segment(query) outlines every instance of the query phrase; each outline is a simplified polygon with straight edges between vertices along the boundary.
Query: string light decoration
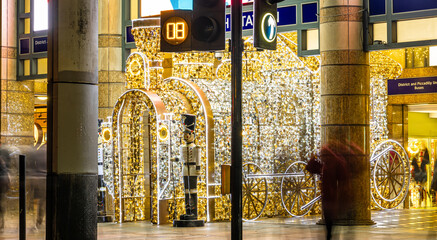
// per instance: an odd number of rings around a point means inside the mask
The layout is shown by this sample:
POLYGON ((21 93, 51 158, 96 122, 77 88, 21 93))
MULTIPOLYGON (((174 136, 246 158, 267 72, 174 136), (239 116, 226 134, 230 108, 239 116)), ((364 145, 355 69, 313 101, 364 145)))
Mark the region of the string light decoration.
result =
POLYGON ((413 156, 418 153, 419 153, 420 149, 420 141, 417 139, 412 139, 414 140, 409 140, 408 143, 408 151, 411 155, 412 156, 413 156))
MULTIPOLYGON (((143 116, 148 115, 147 119, 150 119, 150 134, 146 137, 151 137, 150 142, 156 143, 156 115, 154 111, 153 103, 147 97, 147 95, 139 91, 129 91, 122 96, 117 103, 114 109, 113 120, 113 130, 114 168, 114 172, 115 218, 117 222, 144 220, 146 217, 148 197, 145 190, 147 169, 145 167, 145 157, 155 160, 158 156, 156 144, 152 144, 149 153, 145 153, 143 148, 145 135, 147 131, 145 128, 148 124, 143 122, 143 116)), ((151 181, 156 181, 156 172, 151 172, 151 181)), ((152 209, 156 209, 156 201, 152 201, 152 209)), ((150 169, 155 169, 153 165, 150 169)), ((151 187, 155 190, 156 187, 151 187)))
POLYGON ((103 158, 103 181, 107 189, 107 192, 113 199, 114 195, 114 187, 113 160, 112 129, 111 125, 112 121, 110 117, 108 117, 108 121, 102 123, 102 134, 99 135, 99 149, 101 149, 103 158))
MULTIPOLYGON (((211 220, 208 213, 210 209, 209 204, 210 195, 209 190, 210 169, 208 165, 212 163, 207 159, 214 157, 209 154, 214 150, 210 146, 212 142, 213 136, 207 136, 212 134, 206 120, 206 116, 213 114, 207 111, 210 110, 209 103, 202 102, 202 96, 199 96, 201 93, 193 83, 179 78, 170 78, 164 80, 162 87, 159 92, 163 99, 170 99, 169 94, 178 97, 183 100, 184 109, 180 109, 181 104, 179 104, 179 110, 176 104, 166 104, 168 108, 173 110, 178 119, 177 121, 180 123, 180 114, 185 113, 191 113, 196 115, 196 126, 195 130, 196 138, 196 145, 200 147, 201 172, 198 184, 198 217, 207 221, 211 220)), ((177 183, 178 189, 174 191, 176 198, 182 201, 177 202, 173 209, 169 209, 172 215, 178 215, 173 213, 175 208, 179 213, 183 213, 184 199, 184 195, 183 184, 181 176, 182 172, 181 164, 179 164, 174 175, 177 180, 172 180, 177 183)), ((178 143, 174 145, 179 150, 182 137, 182 126, 179 126, 178 143)), ((205 97, 203 100, 207 100, 205 97)), ((173 200, 172 204, 175 204, 173 200)))
POLYGON ((377 144, 384 140, 388 139, 387 114, 387 107, 388 103, 387 94, 387 79, 397 79, 401 75, 403 70, 401 65, 389 57, 392 51, 385 51, 383 52, 370 52, 370 87, 371 91, 370 96, 370 108, 371 112, 370 117, 370 127, 371 149, 372 153, 377 144))
POLYGON ((429 56, 429 47, 419 47, 415 48, 409 48, 405 49, 406 59, 406 68, 413 68, 426 67, 428 66, 429 56))
POLYGON ((181 164, 172 163, 171 159, 179 156, 179 147, 181 143, 183 128, 180 124, 180 114, 189 112, 196 114, 198 118, 196 130, 197 140, 202 149, 202 173, 207 176, 199 181, 199 217, 210 220, 207 216, 209 202, 207 185, 209 177, 206 173, 207 165, 207 155, 212 151, 206 149, 208 140, 206 138, 208 125, 205 120, 207 115, 213 115, 206 111, 207 99, 200 96, 199 89, 176 79, 170 79, 164 82, 162 78, 163 72, 161 54, 157 52, 159 39, 152 37, 159 33, 159 28, 134 28, 133 33, 139 45, 140 52, 131 54, 127 61, 126 77, 128 90, 118 101, 114 110, 114 139, 118 139, 114 144, 114 182, 118 183, 116 189, 116 220, 120 222, 142 220, 146 219, 148 196, 150 199, 151 221, 155 223, 164 223, 173 219, 184 210, 184 193, 180 176, 182 171, 181 164), (147 180, 143 181, 139 175, 146 174, 145 166, 148 160, 150 175, 150 188, 145 188, 147 180), (160 132, 163 128, 167 129, 169 137, 159 140, 160 132), (126 181, 125 176, 135 175, 135 181, 126 181), (149 152, 145 153, 146 145, 150 146, 149 152), (165 108, 172 109, 169 114, 165 108), (158 113, 157 109, 161 107, 161 113, 158 113), (145 126, 151 126, 148 131, 145 126), (145 119, 150 119, 145 123, 145 119))
MULTIPOLYGON (((127 79, 136 83, 127 83, 128 88, 145 90, 137 74, 149 74, 149 90, 156 94, 163 103, 171 118, 156 114, 156 109, 150 99, 136 90, 120 99, 114 110, 114 121, 123 113, 119 123, 131 123, 118 127, 113 124, 113 138, 122 137, 123 146, 118 146, 114 141, 114 182, 121 182, 120 171, 136 174, 144 173, 144 153, 141 147, 148 138, 149 143, 151 207, 152 222, 161 223, 160 201, 167 201, 167 214, 161 222, 170 221, 184 210, 184 197, 181 175, 181 166, 170 161, 172 157, 177 157, 182 136, 182 128, 180 124, 180 113, 191 113, 196 115, 198 120, 196 128, 197 143, 201 148, 201 177, 198 184, 199 200, 198 206, 199 218, 209 221, 230 219, 231 206, 229 196, 220 195, 220 165, 230 163, 231 121, 231 57, 229 49, 217 53, 201 52, 175 53, 171 59, 173 78, 164 81, 162 63, 165 55, 159 52, 159 27, 137 27, 132 30, 137 46, 137 50, 148 60, 150 71, 147 73, 139 68, 145 66, 137 56, 127 61, 127 79), (199 92, 204 93, 212 111, 213 123, 209 123, 204 103, 199 96, 199 92), (164 123, 167 128, 170 136, 162 142, 158 138, 158 130, 164 123), (149 131, 145 131, 140 124, 143 113, 147 111, 149 131), (208 126, 213 126, 213 143, 208 143, 208 126), (197 91, 192 86, 198 86, 201 91, 197 91)), ((244 43, 243 66, 243 163, 253 162, 258 165, 264 173, 283 173, 294 161, 306 161, 320 149, 321 138, 320 117, 320 57, 308 57, 302 58, 297 56, 297 34, 292 32, 278 35, 278 46, 276 51, 258 51, 253 47, 252 38, 246 38, 244 43)), ((387 101, 385 80, 399 75, 402 70, 394 61, 387 61, 387 57, 378 53, 371 53, 371 60, 371 127, 372 140, 387 138, 387 122, 386 113, 387 101)), ((120 195, 115 205, 119 207, 118 221, 144 220, 146 211, 140 204, 147 205, 147 195, 143 179, 125 178, 123 188, 129 187, 134 190, 124 190, 120 196, 121 185, 115 187, 115 193, 120 195), (142 200, 129 200, 127 196, 136 192, 141 193, 142 200)), ((268 202, 262 216, 288 215, 281 205, 280 190, 280 179, 271 178, 268 183, 269 187, 268 202)))
POLYGON ((125 69, 126 75, 125 73, 126 79, 126 89, 149 89, 150 85, 150 79, 149 62, 146 55, 138 52, 134 52, 127 58, 126 71, 125 69))
MULTIPOLYGON (((253 162, 261 167, 264 173, 284 172, 287 167, 296 160, 306 160, 320 145, 320 94, 313 94, 319 92, 319 59, 315 57, 305 58, 296 57, 297 48, 292 39, 296 38, 294 33, 280 35, 277 51, 273 52, 268 51, 260 52, 254 49, 251 39, 246 39, 243 59, 243 162, 253 162)), ((214 116, 214 152, 215 170, 214 179, 215 183, 220 183, 220 165, 230 163, 230 130, 231 110, 230 53, 226 51, 218 54, 206 53, 186 53, 176 54, 173 59, 174 72, 177 77, 188 78, 197 84, 206 94, 211 104, 214 116)), ((277 189, 269 193, 269 203, 264 211, 266 215, 275 215, 286 212, 276 206, 280 206, 279 181, 271 180, 269 188, 277 189)), ((219 188, 215 188, 215 193, 218 197, 215 201, 215 220, 225 220, 230 218, 230 203, 227 196, 220 196, 219 188)))
MULTIPOLYGON (((162 79, 163 68, 159 66, 161 62, 158 58, 161 56, 158 52, 149 51, 134 53, 129 56, 126 66, 126 86, 127 90, 118 100, 114 108, 112 119, 113 137, 113 160, 115 221, 119 222, 143 220, 148 219, 150 215, 153 223, 159 223, 160 202, 158 196, 163 196, 165 192, 163 188, 169 176, 168 168, 163 168, 159 163, 159 158, 169 159, 168 143, 158 141, 158 125, 165 124, 160 121, 166 121, 165 117, 166 109, 160 98, 153 92, 146 90, 157 85, 158 79, 162 79)), ((134 37, 143 39, 154 38, 159 34, 159 29, 153 28, 143 28, 143 31, 133 31, 134 37)), ((159 45, 155 47, 156 41, 145 41, 143 46, 159 49, 159 45)))

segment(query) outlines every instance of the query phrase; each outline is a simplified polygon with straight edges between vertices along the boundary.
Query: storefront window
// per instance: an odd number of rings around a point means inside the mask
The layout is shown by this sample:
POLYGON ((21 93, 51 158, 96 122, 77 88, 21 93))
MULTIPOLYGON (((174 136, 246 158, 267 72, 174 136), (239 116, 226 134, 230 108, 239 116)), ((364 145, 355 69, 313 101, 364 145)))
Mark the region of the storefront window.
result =
POLYGON ((160 11, 166 10, 181 9, 188 9, 188 10, 192 9, 193 0, 163 0, 156 2, 158 1, 152 0, 141 0, 140 4, 141 10, 141 16, 144 17, 156 15, 160 15, 160 11))
MULTIPOLYGON (((253 3, 253 0, 243 0, 242 3, 244 4, 249 3, 253 3)), ((226 0, 226 5, 231 5, 231 0, 226 0)))
POLYGON ((431 194, 431 186, 433 177, 436 173, 436 169, 434 168, 437 155, 436 156, 437 130, 435 127, 437 124, 437 120, 434 114, 436 113, 437 105, 433 104, 425 105, 409 105, 408 122, 408 149, 410 156, 411 179, 410 190, 410 207, 416 208, 425 207, 436 207, 434 198, 435 194, 431 194))
POLYGON ((18 12, 18 32, 17 30, 19 53, 17 63, 18 63, 17 80, 28 80, 46 78, 47 72, 47 53, 48 41, 47 37, 48 25, 48 0, 20 0, 18 3, 19 14, 18 12))
POLYGON ((431 46, 433 47, 429 47, 429 66, 437 66, 437 46, 431 46))
POLYGON ((409 48, 408 47, 405 51, 406 68, 419 68, 424 67, 437 66, 437 46, 433 46, 429 47, 409 48))
POLYGON ((408 48, 407 47, 405 57, 406 55, 406 68, 415 68, 428 67, 429 65, 429 48, 427 47, 421 47, 419 48, 408 48))
POLYGON ((36 31, 47 30, 48 28, 48 0, 33 0, 34 5, 34 23, 33 27, 35 32, 36 31))
MULTIPOLYGON (((192 8, 193 0, 163 0, 158 2, 153 0, 140 0, 141 14, 142 17, 152 16, 157 15, 159 15, 161 10, 183 9, 190 9, 192 8)), ((242 0, 243 4, 250 3, 254 2, 253 1, 253 0, 242 0)), ((131 4, 131 8, 133 8, 138 7, 136 2, 134 4, 132 0, 131 4)), ((231 0, 224 0, 222 1, 226 1, 226 5, 230 5, 231 4, 231 0)), ((132 18, 130 19, 135 19, 136 17, 132 18)), ((131 11, 131 15, 132 13, 134 11, 131 11)))

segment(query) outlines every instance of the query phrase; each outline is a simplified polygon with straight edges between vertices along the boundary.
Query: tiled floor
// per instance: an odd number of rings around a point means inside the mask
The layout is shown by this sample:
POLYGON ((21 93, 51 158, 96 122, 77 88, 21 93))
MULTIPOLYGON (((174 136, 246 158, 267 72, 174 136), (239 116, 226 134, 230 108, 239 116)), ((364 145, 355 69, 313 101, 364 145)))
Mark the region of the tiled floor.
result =
MULTIPOLYGON (((339 226, 335 228, 335 232, 334 239, 345 240, 358 240, 373 239, 377 240, 396 239, 411 239, 415 240, 424 239, 437 239, 437 208, 397 210, 372 211, 372 219, 377 223, 372 226, 357 226, 353 227, 345 226, 339 226)), ((136 223, 125 223, 121 224, 109 223, 103 223, 98 225, 98 239, 119 240, 156 239, 180 240, 187 239, 230 239, 231 226, 229 222, 211 223, 207 223, 205 227, 197 228, 174 228, 170 225, 163 225, 159 226, 144 222, 138 222, 136 223)), ((252 222, 245 222, 243 225, 243 239, 271 239, 275 240, 284 239, 324 239, 324 226, 315 224, 321 216, 310 216, 299 218, 279 218, 263 219, 252 222)), ((18 219, 7 224, 6 232, 0 235, 0 239, 18 239, 18 229, 13 227, 15 221, 18 225, 18 219)), ((44 232, 35 232, 31 231, 31 226, 29 223, 27 239, 44 239, 44 232)))
MULTIPOLYGON (((394 239, 412 239, 416 240, 423 239, 437 239, 437 208, 431 209, 414 209, 406 210, 372 211, 372 219, 377 223, 372 226, 357 226, 353 227, 341 226, 336 227, 334 239, 338 239, 347 240, 352 239, 356 240, 373 239, 377 240, 394 239)), ((209 223, 203 228, 191 228, 187 229, 175 228, 168 226, 156 226, 145 223, 109 224, 100 224, 98 239, 119 239, 128 238, 129 240, 140 239, 230 239, 231 225, 227 223, 209 223)), ((281 218, 263 219, 253 222, 245 222, 243 225, 243 239, 270 239, 274 240, 285 239, 325 239, 324 226, 315 224, 321 216, 310 216, 301 218, 281 218)))

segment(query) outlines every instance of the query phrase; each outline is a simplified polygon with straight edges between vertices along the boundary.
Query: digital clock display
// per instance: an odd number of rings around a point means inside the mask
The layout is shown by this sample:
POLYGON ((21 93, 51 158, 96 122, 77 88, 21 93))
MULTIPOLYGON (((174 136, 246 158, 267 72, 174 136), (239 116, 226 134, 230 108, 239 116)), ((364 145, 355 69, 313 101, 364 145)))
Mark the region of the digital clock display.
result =
POLYGON ((164 24, 163 34, 164 40, 170 44, 174 45, 178 45, 182 43, 187 39, 188 35, 188 25, 186 21, 182 18, 180 17, 170 17, 164 24))

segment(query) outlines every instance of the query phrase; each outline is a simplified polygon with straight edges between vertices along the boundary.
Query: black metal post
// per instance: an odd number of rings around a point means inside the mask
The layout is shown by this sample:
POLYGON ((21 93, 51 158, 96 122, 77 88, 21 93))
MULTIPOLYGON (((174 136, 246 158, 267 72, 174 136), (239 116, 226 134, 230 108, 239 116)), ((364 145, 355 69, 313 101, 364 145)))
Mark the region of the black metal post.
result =
POLYGON ((26 238, 26 201, 25 176, 25 168, 26 170, 25 163, 25 156, 23 155, 19 155, 19 239, 21 240, 25 240, 26 238))
MULTIPOLYGON (((369 10, 367 1, 364 1, 363 3, 364 11, 362 12, 363 24, 363 48, 365 52, 367 52, 369 47, 369 44, 373 44, 369 42, 370 38, 369 25, 369 10)), ((373 39, 372 40, 373 42, 373 39)))
POLYGON ((55 179, 56 177, 53 165, 53 145, 54 139, 53 135, 54 123, 54 106, 53 102, 54 90, 53 84, 57 65, 57 30, 54 26, 58 23, 58 18, 56 13, 57 9, 58 1, 48 1, 48 47, 47 51, 48 65, 48 71, 47 78, 48 82, 47 87, 47 94, 48 98, 47 103, 47 166, 46 193, 46 240, 50 240, 55 239, 56 224, 55 213, 55 179))
POLYGON ((231 150, 231 202, 232 206, 231 215, 232 219, 231 226, 231 240, 242 240, 242 53, 243 49, 242 42, 242 4, 241 0, 231 0, 231 62, 232 66, 231 70, 232 82, 231 94, 232 98, 232 112, 231 123, 232 127, 231 150))

